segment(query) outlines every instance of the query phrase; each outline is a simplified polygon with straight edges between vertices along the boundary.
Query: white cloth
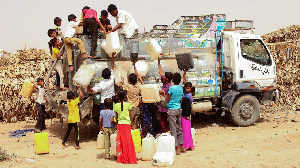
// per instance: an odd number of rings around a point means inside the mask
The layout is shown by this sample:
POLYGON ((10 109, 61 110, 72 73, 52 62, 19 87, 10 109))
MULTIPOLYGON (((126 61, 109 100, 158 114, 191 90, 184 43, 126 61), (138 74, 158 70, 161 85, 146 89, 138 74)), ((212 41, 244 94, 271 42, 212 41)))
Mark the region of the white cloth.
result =
POLYGON ((135 20, 130 13, 127 12, 123 10, 118 10, 118 13, 116 17, 116 22, 119 23, 117 24, 122 23, 122 25, 120 29, 118 30, 119 34, 125 34, 127 38, 129 38, 134 34, 135 30, 139 28, 135 20))
POLYGON ((62 60, 57 60, 55 67, 55 69, 58 73, 60 78, 60 88, 64 88, 64 81, 63 83, 64 76, 63 69, 62 60))
POLYGON ((68 37, 74 37, 76 32, 76 27, 78 27, 79 22, 71 21, 70 21, 67 27, 67 32, 66 30, 65 38, 68 37))
POLYGON ((105 79, 100 82, 100 83, 96 85, 92 88, 93 92, 97 92, 101 91, 101 103, 104 103, 104 100, 107 98, 111 98, 115 95, 114 86, 114 74, 112 69, 111 71, 111 75, 109 79, 105 79))
POLYGON ((39 84, 38 87, 38 92, 36 96, 36 102, 40 104, 45 104, 46 100, 45 99, 45 88, 40 86, 39 84))

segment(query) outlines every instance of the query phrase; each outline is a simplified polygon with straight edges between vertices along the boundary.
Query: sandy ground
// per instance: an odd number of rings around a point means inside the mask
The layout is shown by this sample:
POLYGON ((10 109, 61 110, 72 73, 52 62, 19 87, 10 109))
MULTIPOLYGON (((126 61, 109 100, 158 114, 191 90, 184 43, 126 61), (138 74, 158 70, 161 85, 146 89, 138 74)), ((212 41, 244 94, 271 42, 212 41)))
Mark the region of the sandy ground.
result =
MULTIPOLYGON (((195 115, 192 122, 192 127, 196 128, 195 150, 176 156, 173 167, 300 167, 300 112, 291 110, 277 111, 269 109, 262 112, 260 121, 254 125, 249 127, 235 127, 225 118, 218 115, 204 116, 206 115, 195 115)), ((35 121, 31 122, 3 123, 0 124, 0 146, 6 150, 9 155, 14 155, 8 160, 0 163, 0 167, 111 167, 152 167, 152 161, 141 161, 141 153, 137 153, 138 161, 138 165, 128 165, 118 164, 115 159, 108 161, 104 159, 104 150, 96 149, 96 141, 99 128, 95 125, 80 125, 80 142, 81 150, 75 150, 74 134, 73 130, 68 141, 69 147, 62 149, 61 142, 67 128, 67 123, 65 122, 62 127, 60 122, 56 119, 51 125, 50 119, 46 121, 47 128, 46 132, 49 132, 50 153, 43 155, 36 155, 34 145, 34 133, 27 133, 27 136, 19 138, 9 138, 9 131, 14 131, 18 129, 23 129, 34 128, 35 121)))

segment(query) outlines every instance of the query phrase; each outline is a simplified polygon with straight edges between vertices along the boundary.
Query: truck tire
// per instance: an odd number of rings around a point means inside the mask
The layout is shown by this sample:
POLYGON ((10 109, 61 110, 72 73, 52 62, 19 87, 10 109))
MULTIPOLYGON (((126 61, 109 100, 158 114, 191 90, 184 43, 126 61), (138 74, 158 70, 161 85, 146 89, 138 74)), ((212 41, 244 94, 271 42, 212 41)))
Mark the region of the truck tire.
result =
POLYGON ((260 106, 259 102, 255 96, 249 95, 245 95, 240 97, 234 102, 231 113, 231 118, 234 123, 235 124, 239 126, 249 126, 255 123, 258 119, 260 115, 260 106))

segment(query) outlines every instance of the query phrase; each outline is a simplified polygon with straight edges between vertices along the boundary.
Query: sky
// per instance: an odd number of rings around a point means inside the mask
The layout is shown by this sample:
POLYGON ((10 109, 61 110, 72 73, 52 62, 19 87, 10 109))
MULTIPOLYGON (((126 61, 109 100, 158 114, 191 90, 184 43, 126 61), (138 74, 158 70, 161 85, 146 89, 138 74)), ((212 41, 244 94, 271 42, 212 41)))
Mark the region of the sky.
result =
MULTIPOLYGON (((57 16, 63 19, 61 29, 64 34, 68 23, 67 18, 68 14, 75 14, 79 20, 82 7, 89 6, 93 9, 97 10, 99 17, 101 10, 107 9, 108 5, 112 3, 116 5, 118 9, 122 9, 132 14, 139 26, 141 32, 143 32, 145 26, 146 31, 150 31, 153 25, 162 24, 171 24, 179 17, 185 15, 191 15, 226 14, 227 20, 254 20, 255 33, 261 35, 271 32, 275 30, 293 25, 298 25, 300 21, 300 12, 299 8, 300 4, 300 0, 289 0, 283 1, 275 0, 253 0, 249 1, 241 0, 175 0, 0 0, 0 33, 0 48, 8 52, 14 52, 20 49, 24 49, 26 42, 26 48, 48 49, 47 44, 49 38, 46 31, 54 26, 53 19, 57 16)), ((113 26, 116 24, 115 19, 109 14, 113 26)))

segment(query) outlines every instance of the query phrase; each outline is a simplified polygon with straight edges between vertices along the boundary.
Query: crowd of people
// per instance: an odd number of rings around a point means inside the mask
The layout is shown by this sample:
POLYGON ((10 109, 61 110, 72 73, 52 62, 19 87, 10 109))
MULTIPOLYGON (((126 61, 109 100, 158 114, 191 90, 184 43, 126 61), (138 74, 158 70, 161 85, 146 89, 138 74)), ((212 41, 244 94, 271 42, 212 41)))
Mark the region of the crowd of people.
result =
MULTIPOLYGON (((101 96, 101 101, 99 117, 100 130, 104 132, 105 140, 105 153, 106 159, 110 159, 110 135, 117 131, 117 163, 124 163, 137 164, 135 149, 131 134, 131 129, 138 129, 142 130, 141 136, 144 137, 149 133, 155 136, 158 134, 170 131, 171 135, 175 137, 175 142, 176 154, 184 153, 188 150, 193 150, 194 146, 191 131, 191 103, 193 102, 192 93, 192 83, 186 81, 186 70, 183 74, 183 77, 178 73, 167 72, 163 73, 161 66, 161 58, 158 58, 158 63, 159 73, 161 77, 162 87, 159 93, 162 99, 161 103, 144 103, 140 88, 144 83, 142 78, 137 71, 133 61, 133 65, 135 72, 128 76, 128 84, 124 85, 124 77, 118 86, 115 90, 114 73, 114 54, 112 54, 111 64, 110 68, 105 68, 102 72, 103 80, 93 87, 88 86, 89 91, 95 93, 100 92, 101 96), (160 123, 156 115, 157 109, 160 113, 160 123), (182 78, 184 87, 180 86, 182 78)), ((69 14, 68 19, 69 23, 65 34, 63 35, 60 28, 62 20, 57 16, 54 20, 54 28, 48 30, 48 34, 51 39, 49 43, 50 51, 52 52, 53 60, 57 60, 55 68, 57 72, 56 77, 56 85, 58 90, 66 90, 63 83, 63 78, 61 54, 64 50, 62 47, 64 43, 67 53, 67 60, 69 65, 70 71, 74 70, 71 47, 73 43, 77 44, 83 58, 84 57, 94 57, 96 52, 98 33, 99 30, 106 34, 119 30, 119 33, 125 33, 126 37, 130 37, 138 33, 138 27, 132 16, 127 11, 119 10, 114 4, 110 4, 106 10, 101 11, 101 17, 98 19, 96 11, 86 6, 82 9, 82 14, 81 21, 77 22, 77 17, 73 14, 69 14), (76 30, 77 26, 83 26, 83 34, 90 34, 92 35, 90 56, 85 54, 85 47, 81 39, 75 38, 76 30), (108 13, 115 17, 117 22, 116 26, 112 27, 108 18, 108 13)), ((69 111, 68 122, 68 129, 62 142, 62 146, 67 146, 66 143, 72 129, 74 126, 76 137, 76 149, 80 149, 79 142, 79 128, 80 117, 78 105, 82 96, 82 92, 78 85, 79 97, 76 98, 73 91, 67 92, 67 106, 69 111)), ((38 115, 39 119, 35 127, 41 131, 45 129, 45 117, 41 114, 45 113, 45 92, 43 79, 38 78, 36 86, 39 89, 37 99, 38 115)))

